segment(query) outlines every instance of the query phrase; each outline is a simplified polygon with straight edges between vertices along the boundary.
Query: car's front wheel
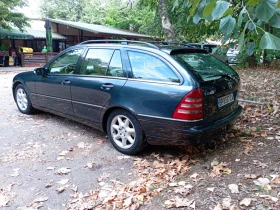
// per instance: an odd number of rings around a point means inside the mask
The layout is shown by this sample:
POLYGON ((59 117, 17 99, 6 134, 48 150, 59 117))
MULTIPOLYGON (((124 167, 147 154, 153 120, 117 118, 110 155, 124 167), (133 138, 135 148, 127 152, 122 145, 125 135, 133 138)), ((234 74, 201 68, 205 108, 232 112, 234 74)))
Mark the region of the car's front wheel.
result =
POLYGON ((20 112, 24 113, 25 114, 29 114, 33 113, 34 109, 32 106, 32 105, 27 92, 22 84, 19 84, 15 89, 15 94, 14 92, 15 98, 15 100, 18 108, 20 112))
POLYGON ((144 133, 141 126, 138 121, 132 114, 127 111, 123 110, 114 110, 110 115, 107 122, 107 133, 110 140, 113 145, 116 149, 122 153, 131 155, 135 154, 139 152, 146 146, 146 142, 144 137, 144 133))

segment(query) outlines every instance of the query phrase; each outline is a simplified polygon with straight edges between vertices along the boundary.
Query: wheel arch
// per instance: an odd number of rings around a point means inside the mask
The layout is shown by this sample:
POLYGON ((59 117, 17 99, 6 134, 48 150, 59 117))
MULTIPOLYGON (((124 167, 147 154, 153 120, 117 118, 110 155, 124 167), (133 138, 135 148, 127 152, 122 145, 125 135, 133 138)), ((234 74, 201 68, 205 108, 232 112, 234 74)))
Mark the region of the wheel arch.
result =
POLYGON ((23 83, 19 81, 15 81, 12 86, 13 97, 15 98, 15 90, 18 85, 22 84, 23 86, 23 83))
POLYGON ((107 109, 103 115, 102 120, 102 127, 103 131, 107 134, 107 121, 109 117, 109 116, 113 111, 118 110, 124 110, 129 112, 130 113, 137 119, 136 115, 131 110, 121 106, 114 106, 116 107, 112 107, 108 109, 107 109))

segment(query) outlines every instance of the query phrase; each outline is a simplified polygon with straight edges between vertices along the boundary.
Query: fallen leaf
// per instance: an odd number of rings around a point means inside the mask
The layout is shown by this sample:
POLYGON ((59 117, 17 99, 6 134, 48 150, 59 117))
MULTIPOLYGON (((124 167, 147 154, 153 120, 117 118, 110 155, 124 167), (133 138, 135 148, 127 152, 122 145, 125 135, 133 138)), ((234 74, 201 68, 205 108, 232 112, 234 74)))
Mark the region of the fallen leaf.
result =
POLYGON ((48 183, 47 183, 45 187, 48 188, 52 186, 53 184, 53 180, 52 180, 48 183))
POLYGON ((223 210, 223 206, 219 203, 218 202, 217 206, 215 206, 214 210, 223 210))
POLYGON ((261 175, 251 174, 245 174, 245 178, 250 179, 255 179, 259 177, 261 175))
POLYGON ((88 163, 87 162, 86 167, 91 169, 93 167, 93 163, 88 163))
POLYGON ((245 198, 241 200, 243 201, 240 202, 240 205, 245 205, 246 207, 250 206, 251 202, 251 199, 249 198, 245 198))
POLYGON ((57 189, 55 190, 59 193, 62 193, 64 190, 65 192, 66 186, 62 186, 57 189))
POLYGON ((98 141, 97 139, 97 144, 103 144, 104 142, 104 140, 99 139, 98 141))
POLYGON ((229 197, 225 198, 222 200, 222 205, 227 208, 231 208, 230 207, 232 204, 232 199, 229 197))
POLYGON ((48 200, 48 197, 39 197, 37 198, 32 202, 37 203, 44 202, 48 200))
POLYGON ((54 170, 56 168, 54 167, 48 167, 45 169, 50 170, 54 170))
POLYGON ((170 188, 171 187, 175 187, 178 186, 178 183, 174 182, 173 183, 169 183, 170 188))
POLYGON ((261 131, 261 136, 264 137, 268 136, 267 135, 267 132, 264 130, 261 131))
POLYGON ((181 186, 185 186, 186 184, 186 182, 185 181, 182 181, 178 182, 178 185, 181 186))
POLYGON ((231 205, 229 208, 229 210, 241 210, 238 206, 234 205, 231 205))
POLYGON ((252 181, 257 185, 263 187, 271 182, 270 181, 268 178, 257 178, 259 179, 252 181))
POLYGON ((67 167, 63 167, 59 169, 54 173, 61 175, 67 174, 71 172, 71 169, 67 167))
POLYGON ((280 180, 279 175, 270 175, 272 178, 271 182, 279 184, 280 182, 280 180))
POLYGON ((175 207, 175 203, 174 199, 169 199, 171 200, 166 200, 164 203, 166 207, 166 208, 170 208, 175 207))
POLYGON ((61 185, 64 185, 68 183, 69 180, 67 179, 63 179, 57 182, 55 182, 61 185))
POLYGON ((78 190, 78 186, 72 185, 74 186, 70 189, 76 193, 78 190))
POLYGON ((213 192, 214 192, 215 187, 211 187, 213 188, 207 188, 208 191, 213 192))
POLYGON ((183 199, 178 196, 176 196, 175 199, 175 207, 188 207, 194 203, 194 200, 190 200, 187 198, 183 198, 183 199))
POLYGON ((60 151, 59 156, 64 156, 69 152, 65 150, 61 152, 60 151))
POLYGON ((196 180, 198 177, 199 176, 198 173, 195 173, 191 175, 190 178, 196 180))
POLYGON ((229 188, 231 192, 232 193, 239 193, 238 186, 237 184, 232 184, 228 185, 229 188))
POLYGON ((0 195, 0 207, 4 207, 8 205, 7 204, 9 203, 9 198, 6 196, 0 195))
POLYGON ((213 165, 213 171, 215 175, 230 174, 231 174, 231 169, 230 169, 225 166, 229 165, 226 163, 220 162, 222 163, 216 164, 218 165, 213 165))
POLYGON ((84 142, 79 142, 77 146, 78 148, 83 149, 85 148, 85 146, 84 142))
POLYGON ((274 203, 278 201, 278 198, 270 196, 271 195, 259 195, 259 197, 264 198, 267 200, 268 200, 274 203))

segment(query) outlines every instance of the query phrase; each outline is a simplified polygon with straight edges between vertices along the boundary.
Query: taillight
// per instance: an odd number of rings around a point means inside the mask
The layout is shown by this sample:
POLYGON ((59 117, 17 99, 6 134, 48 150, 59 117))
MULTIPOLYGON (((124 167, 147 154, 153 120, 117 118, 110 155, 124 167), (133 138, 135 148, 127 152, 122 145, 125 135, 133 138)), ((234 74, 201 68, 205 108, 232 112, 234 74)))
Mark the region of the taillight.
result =
POLYGON ((180 102, 176 108, 176 109, 173 114, 172 118, 182 119, 187 120, 195 120, 202 119, 203 117, 203 95, 202 90, 201 88, 197 88, 188 93, 180 102))

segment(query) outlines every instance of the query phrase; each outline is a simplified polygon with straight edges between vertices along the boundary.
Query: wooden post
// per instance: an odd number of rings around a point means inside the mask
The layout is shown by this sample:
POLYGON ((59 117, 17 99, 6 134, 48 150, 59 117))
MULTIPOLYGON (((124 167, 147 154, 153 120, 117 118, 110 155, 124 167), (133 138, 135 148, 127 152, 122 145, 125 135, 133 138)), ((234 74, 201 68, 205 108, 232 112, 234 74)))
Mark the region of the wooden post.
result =
POLYGON ((20 53, 21 57, 21 63, 22 67, 25 67, 24 59, 25 55, 24 53, 20 53))
POLYGON ((49 62, 48 61, 48 53, 45 53, 45 63, 49 62))

